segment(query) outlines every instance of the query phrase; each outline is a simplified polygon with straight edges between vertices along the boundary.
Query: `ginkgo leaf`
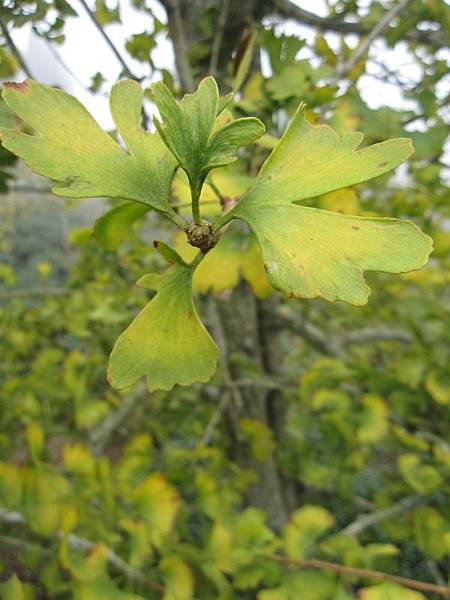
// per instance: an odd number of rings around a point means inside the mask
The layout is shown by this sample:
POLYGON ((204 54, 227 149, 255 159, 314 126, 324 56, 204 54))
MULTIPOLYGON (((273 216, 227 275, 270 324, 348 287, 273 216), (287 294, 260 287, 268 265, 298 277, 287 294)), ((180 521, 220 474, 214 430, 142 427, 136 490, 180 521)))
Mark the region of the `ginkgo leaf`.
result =
POLYGON ((107 133, 101 128, 78 100, 62 90, 49 87, 31 80, 19 84, 5 83, 3 97, 8 106, 14 111, 37 133, 33 136, 5 128, 0 128, 0 136, 5 147, 23 159, 32 170, 57 182, 52 191, 57 195, 77 198, 101 196, 139 201, 163 212, 169 212, 168 197, 172 178, 176 163, 157 134, 146 133, 141 126, 142 99, 143 91, 135 81, 122 81, 113 86, 110 98, 111 112, 119 133, 127 147, 128 153, 107 133))
POLYGON ((152 86, 152 96, 160 112, 162 123, 155 119, 155 125, 164 141, 188 176, 191 186, 195 190, 199 191, 208 172, 213 168, 226 165, 236 160, 234 154, 239 148, 256 140, 264 133, 265 127, 259 119, 251 117, 238 119, 213 132, 217 117, 223 107, 215 80, 210 76, 202 80, 194 93, 187 95, 178 103, 164 83, 158 82, 152 86))
POLYGON ((94 228, 94 234, 97 241, 101 248, 105 250, 112 251, 116 250, 120 243, 128 237, 130 228, 135 222, 146 214, 149 209, 149 207, 140 203, 128 202, 116 207, 106 213, 97 219, 94 228))
POLYGON ((218 348, 199 319, 192 298, 192 275, 194 267, 186 264, 180 259, 161 274, 147 274, 138 281, 138 285, 158 291, 156 295, 139 314, 117 340, 111 354, 108 371, 108 379, 113 387, 120 388, 130 386, 145 374, 149 390, 161 389, 170 390, 175 384, 189 385, 195 382, 206 382, 214 373, 218 356, 218 348))
POLYGON ((412 152, 411 141, 404 139, 392 140, 357 150, 363 134, 350 133, 340 137, 326 125, 314 126, 305 121, 301 105, 293 120, 280 141, 261 169, 253 187, 235 208, 226 215, 225 219, 240 218, 246 221, 258 238, 271 285, 288 295, 305 298, 321 297, 331 301, 342 300, 355 305, 365 304, 370 291, 363 278, 364 270, 375 270, 396 273, 417 269, 424 265, 432 248, 432 241, 411 222, 393 219, 356 217, 295 205, 298 201, 362 182, 382 174, 403 162, 412 152))

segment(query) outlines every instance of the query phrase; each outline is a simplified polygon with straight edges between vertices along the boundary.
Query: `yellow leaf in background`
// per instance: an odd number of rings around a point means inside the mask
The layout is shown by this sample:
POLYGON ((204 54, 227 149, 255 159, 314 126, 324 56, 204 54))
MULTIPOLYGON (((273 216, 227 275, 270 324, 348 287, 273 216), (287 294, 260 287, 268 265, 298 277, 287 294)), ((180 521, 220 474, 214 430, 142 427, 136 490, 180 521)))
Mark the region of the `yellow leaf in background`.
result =
POLYGON ((360 424, 357 431, 357 436, 360 442, 365 443, 374 443, 379 441, 387 434, 389 425, 388 419, 389 417, 389 411, 385 401, 381 397, 374 394, 365 394, 362 399, 362 404, 364 408, 362 415, 360 417, 360 424))
POLYGON ((160 562, 160 567, 164 575, 165 590, 163 600, 189 600, 193 597, 194 585, 194 580, 192 572, 188 565, 178 557, 174 556, 167 556, 160 562))
POLYGON ((178 492, 167 480, 163 474, 155 473, 146 478, 134 491, 133 498, 135 504, 138 512, 147 522, 150 526, 150 533, 152 541, 155 545, 159 545, 162 540, 171 530, 181 502, 178 492))
MULTIPOLYGON (((193 290, 204 295, 210 290, 217 294, 227 289, 232 289, 236 287, 241 276, 249 283, 257 296, 263 298, 271 294, 273 290, 269 283, 266 275, 258 242, 254 236, 237 228, 228 230, 223 234, 218 243, 205 257, 195 271, 193 277, 193 290)), ((196 253, 195 249, 187 243, 184 233, 179 233, 176 237, 176 247, 183 259, 187 261, 192 259, 196 253)))
POLYGON ((342 188, 342 189, 325 194, 319 197, 318 206, 323 209, 343 214, 355 215, 359 215, 361 211, 358 195, 352 188, 342 188))
POLYGON ((426 600, 425 596, 418 592, 402 587, 397 584, 390 582, 383 582, 383 583, 372 587, 361 590, 360 595, 361 600, 426 600))
POLYGON ((52 270, 52 267, 50 263, 46 262, 40 262, 36 264, 36 268, 40 276, 45 279, 49 276, 52 270))
POLYGON ((445 405, 450 405, 450 375, 444 372, 440 372, 433 370, 427 376, 425 382, 425 387, 432 397, 438 404, 445 405))
POLYGON ((34 422, 30 422, 27 426, 26 435, 29 451, 33 459, 38 459, 41 453, 44 446, 44 433, 41 427, 38 423, 34 422))
POLYGON ((335 520, 333 515, 327 510, 320 506, 306 505, 292 514, 290 522, 286 526, 283 533, 284 547, 287 555, 291 558, 295 558, 302 559, 306 557, 320 536, 331 527, 333 526, 335 520))
POLYGON ((73 445, 65 445, 63 452, 63 462, 68 470, 77 475, 90 477, 94 475, 95 471, 95 459, 87 448, 78 443, 73 445))

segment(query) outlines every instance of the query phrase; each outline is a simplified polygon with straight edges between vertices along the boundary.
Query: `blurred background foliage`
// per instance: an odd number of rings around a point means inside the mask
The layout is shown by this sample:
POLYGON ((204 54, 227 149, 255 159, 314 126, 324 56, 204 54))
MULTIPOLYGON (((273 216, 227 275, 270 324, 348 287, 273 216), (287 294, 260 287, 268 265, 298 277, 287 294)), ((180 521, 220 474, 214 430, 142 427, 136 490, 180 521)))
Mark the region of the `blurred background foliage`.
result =
MULTIPOLYGON (((65 44, 67 24, 85 15, 97 28, 99 45, 107 44, 124 77, 137 78, 144 86, 161 77, 180 96, 208 71, 217 77, 223 92, 240 87, 232 110, 235 116, 259 116, 267 126, 267 134, 243 154, 239 164, 213 171, 202 197, 205 215, 217 213, 243 194, 300 101, 307 101, 310 121, 328 123, 339 132, 364 131, 366 145, 401 135, 412 138, 417 152, 398 173, 310 200, 309 205, 343 213, 411 218, 434 239, 435 251, 428 266, 418 272, 397 276, 368 274, 374 290, 365 308, 322 302, 286 300, 275 294, 266 280, 257 243, 246 231, 233 224, 199 270, 194 282, 202 315, 221 347, 224 359, 210 384, 149 394, 143 383, 119 393, 105 383, 107 358, 114 341, 146 301, 148 293, 133 284, 144 273, 163 266, 151 244, 154 238, 172 241, 187 257, 192 249, 153 213, 120 209, 121 202, 67 201, 49 195, 48 182, 31 174, 4 149, 0 148, 0 597, 9 600, 42 598, 91 600, 253 598, 260 600, 424 600, 443 596, 372 578, 301 567, 294 561, 322 559, 350 567, 374 569, 443 586, 448 582, 450 543, 450 454, 449 201, 445 141, 450 86, 445 52, 450 22, 449 7, 441 0, 413 0, 401 3, 383 1, 329 0, 319 17, 316 2, 184 0, 95 0, 5 0, 0 10, 0 79, 33 75, 13 38, 25 25, 57 52, 65 44), (151 26, 115 43, 108 31, 122 27, 122 11, 130 5, 151 26), (165 37, 173 45, 174 69, 158 67, 155 53, 165 37), (374 92, 385 96, 371 103, 366 91, 369 80, 379 83, 374 92), (405 57, 405 70, 389 64, 396 51, 405 57), (402 102, 390 103, 391 87, 402 102)), ((90 93, 102 96, 109 85, 92 50, 90 93)), ((182 212, 189 201, 187 182, 177 175, 173 185, 173 203, 182 212)), ((22 127, 1 102, 0 124, 22 127)))

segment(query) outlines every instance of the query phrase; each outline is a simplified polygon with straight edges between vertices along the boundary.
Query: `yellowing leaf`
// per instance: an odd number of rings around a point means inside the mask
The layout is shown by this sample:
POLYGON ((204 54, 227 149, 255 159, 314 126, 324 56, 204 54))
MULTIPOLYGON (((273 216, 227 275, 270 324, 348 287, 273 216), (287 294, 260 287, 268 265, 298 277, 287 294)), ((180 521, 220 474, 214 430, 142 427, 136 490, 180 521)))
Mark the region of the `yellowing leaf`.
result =
POLYGON ((334 517, 329 511, 322 507, 311 505, 307 505, 297 510, 293 514, 290 521, 285 528, 284 533, 284 547, 287 554, 290 558, 305 558, 319 537, 334 524, 334 517))
POLYGON ((433 465, 422 464, 419 455, 411 453, 407 453, 400 456, 398 460, 398 464, 399 470, 408 484, 416 491, 421 494, 427 494, 432 492, 439 488, 442 483, 442 477, 437 469, 433 465))
POLYGON ((350 133, 340 137, 326 125, 314 126, 305 121, 301 106, 286 132, 262 168, 251 190, 232 211, 227 214, 220 224, 232 218, 240 218, 247 222, 258 238, 271 284, 288 295, 306 298, 321 297, 331 301, 340 300, 357 305, 366 304, 369 290, 363 279, 364 270, 376 270, 397 273, 420 268, 426 261, 431 250, 431 239, 423 234, 413 223, 394 219, 356 217, 294 205, 300 200, 363 182, 386 172, 403 162, 412 152, 411 141, 404 139, 392 140, 357 150, 363 134, 350 133))
POLYGON ((145 215, 149 209, 146 205, 129 202, 114 208, 103 215, 96 221, 94 229, 94 234, 97 241, 101 248, 110 251, 116 250, 120 243, 128 237, 130 228, 137 220, 145 215))
POLYGON ((218 348, 199 319, 192 298, 192 275, 193 267, 182 263, 177 263, 161 274, 149 274, 142 277, 137 284, 150 289, 157 289, 157 294, 138 315, 116 342, 111 354, 108 370, 108 379, 113 387, 120 388, 130 386, 143 376, 147 376, 148 390, 162 389, 171 390, 175 384, 189 385, 197 381, 206 382, 215 371, 218 354, 218 348))
POLYGON ((157 545, 161 542, 162 538, 170 532, 180 504, 180 498, 177 491, 166 479, 162 474, 154 473, 146 478, 134 491, 133 498, 138 512, 147 522, 150 527, 149 531, 152 542, 157 545))
POLYGON ((175 166, 175 162, 157 135, 144 132, 141 126, 142 89, 135 81, 122 81, 113 86, 110 99, 111 112, 119 132, 129 151, 124 151, 95 121, 82 105, 69 93, 29 80, 19 84, 6 84, 2 95, 8 106, 36 131, 37 135, 32 136, 4 128, 0 128, 0 136, 5 147, 23 159, 31 169, 57 182, 52 191, 58 195, 78 198, 101 196, 139 201, 163 212, 168 211, 168 195, 175 166))
POLYGON ((360 212, 360 205, 358 197, 355 191, 350 188, 343 188, 343 189, 327 193, 319 198, 319 208, 339 213, 353 215, 358 215, 360 212))
POLYGON ((357 432, 358 440, 363 443, 376 443, 386 435, 389 425, 388 421, 389 413, 387 405, 382 398, 374 394, 367 394, 362 397, 362 402, 364 409, 357 432))
POLYGON ((426 600, 425 596, 418 592, 402 587, 397 584, 390 582, 382 582, 384 583, 368 588, 364 588, 360 593, 361 600, 426 600))
POLYGON ((160 562, 160 567, 164 575, 165 590, 163 600, 189 600, 193 597, 194 583, 192 572, 188 565, 179 558, 175 556, 167 556, 160 562))
POLYGON ((432 397, 438 404, 445 405, 450 405, 450 375, 445 372, 440 372, 433 370, 427 376, 425 382, 425 387, 432 397))
POLYGON ((0 584, 0 591, 2 600, 25 600, 26 597, 24 591, 23 587, 18 577, 14 574, 6 581, 0 584))
POLYGON ((450 553, 450 549, 447 545, 445 536, 450 534, 450 522, 443 517, 438 511, 431 507, 425 506, 416 509, 414 513, 414 535, 417 545, 420 550, 439 562, 445 555, 450 553))
MULTIPOLYGON (((229 229, 222 235, 217 245, 211 250, 207 254, 195 271, 193 277, 193 289, 199 293, 204 294, 211 290, 216 293, 236 287, 241 276, 250 284, 255 294, 259 297, 266 297, 274 291, 267 279, 258 242, 253 235, 237 229, 229 229)), ((192 259, 195 254, 195 250, 187 244, 185 235, 181 233, 177 237, 177 248, 182 256, 186 260, 192 259)))

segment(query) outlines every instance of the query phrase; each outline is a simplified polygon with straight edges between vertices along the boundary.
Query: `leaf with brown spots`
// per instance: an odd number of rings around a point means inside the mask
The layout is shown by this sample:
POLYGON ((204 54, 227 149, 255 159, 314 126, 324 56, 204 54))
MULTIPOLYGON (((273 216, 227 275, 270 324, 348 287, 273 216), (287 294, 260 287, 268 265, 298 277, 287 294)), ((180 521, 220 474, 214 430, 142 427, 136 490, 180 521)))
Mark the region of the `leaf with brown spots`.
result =
POLYGON ((176 161, 166 150, 158 135, 145 132, 141 126, 141 116, 143 91, 135 81, 122 81, 113 86, 110 98, 111 111, 119 133, 127 147, 127 152, 107 133, 103 131, 84 107, 77 99, 62 90, 49 87, 31 80, 20 83, 8 83, 4 85, 3 97, 7 105, 37 133, 33 136, 5 127, 0 128, 0 137, 5 148, 22 158, 32 170, 57 182, 53 190, 56 195, 71 197, 103 197, 120 198, 138 201, 164 213, 169 210, 168 197, 176 161))
POLYGON ((357 150, 363 136, 359 133, 349 133, 340 138, 328 125, 315 126, 305 121, 303 106, 300 106, 289 127, 263 166, 252 188, 241 201, 222 221, 238 217, 247 222, 259 240, 270 283, 288 296, 307 298, 321 297, 330 301, 341 300, 358 305, 366 304, 369 291, 362 274, 366 269, 396 273, 417 269, 425 264, 432 249, 432 241, 411 222, 398 220, 356 217, 296 205, 300 200, 364 182, 397 167, 414 151, 409 139, 395 139, 357 150))

